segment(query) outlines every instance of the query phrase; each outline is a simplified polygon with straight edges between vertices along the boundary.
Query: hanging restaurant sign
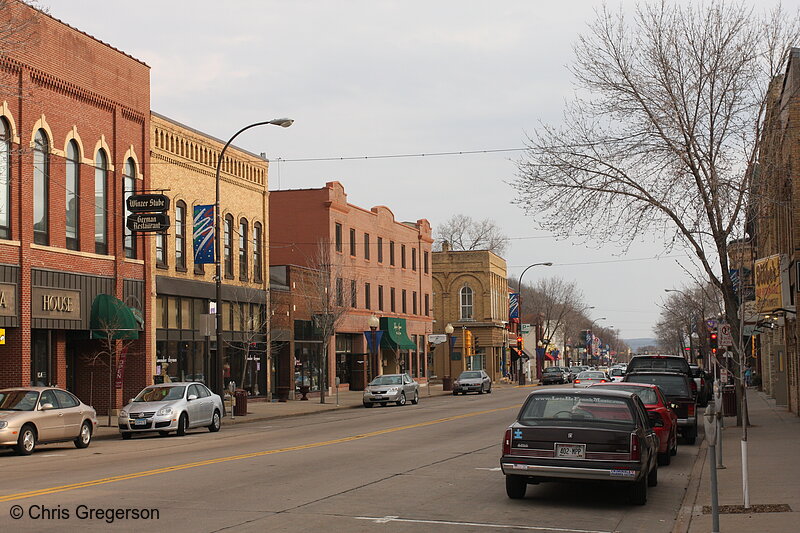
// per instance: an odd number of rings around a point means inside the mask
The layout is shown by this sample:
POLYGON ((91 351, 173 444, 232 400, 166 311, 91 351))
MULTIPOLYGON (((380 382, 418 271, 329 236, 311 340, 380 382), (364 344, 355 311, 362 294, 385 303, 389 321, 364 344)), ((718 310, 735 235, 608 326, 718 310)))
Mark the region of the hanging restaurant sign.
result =
POLYGON ((126 200, 127 209, 132 213, 141 213, 158 212, 162 213, 168 211, 170 206, 170 200, 166 195, 160 194, 141 194, 129 196, 126 200))
POLYGON ((128 229, 135 232, 158 232, 166 230, 170 227, 170 220, 169 216, 163 213, 140 213, 128 215, 126 222, 128 229))

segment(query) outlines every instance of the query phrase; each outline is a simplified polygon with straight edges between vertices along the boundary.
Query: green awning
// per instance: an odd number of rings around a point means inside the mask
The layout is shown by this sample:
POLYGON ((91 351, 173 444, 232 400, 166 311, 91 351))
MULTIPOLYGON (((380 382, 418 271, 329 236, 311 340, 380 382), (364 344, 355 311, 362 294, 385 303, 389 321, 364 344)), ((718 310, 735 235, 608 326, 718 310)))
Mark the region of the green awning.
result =
POLYGON ((402 318, 386 317, 380 317, 380 328, 384 333, 380 343, 382 348, 393 349, 405 349, 414 350, 418 347, 408 338, 406 331, 406 320, 402 318))
POLYGON ((104 339, 109 338, 117 340, 133 340, 138 338, 141 327, 132 309, 113 296, 106 294, 98 294, 93 301, 90 319, 90 339, 104 339))

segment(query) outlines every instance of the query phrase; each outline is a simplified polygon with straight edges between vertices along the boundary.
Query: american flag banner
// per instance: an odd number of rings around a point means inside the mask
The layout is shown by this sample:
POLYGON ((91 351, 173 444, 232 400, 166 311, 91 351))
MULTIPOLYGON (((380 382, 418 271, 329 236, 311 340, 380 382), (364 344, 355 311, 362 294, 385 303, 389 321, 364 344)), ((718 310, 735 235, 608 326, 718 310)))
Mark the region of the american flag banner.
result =
POLYGON ((215 263, 214 212, 214 205, 194 205, 193 232, 194 258, 195 264, 211 264, 215 263))

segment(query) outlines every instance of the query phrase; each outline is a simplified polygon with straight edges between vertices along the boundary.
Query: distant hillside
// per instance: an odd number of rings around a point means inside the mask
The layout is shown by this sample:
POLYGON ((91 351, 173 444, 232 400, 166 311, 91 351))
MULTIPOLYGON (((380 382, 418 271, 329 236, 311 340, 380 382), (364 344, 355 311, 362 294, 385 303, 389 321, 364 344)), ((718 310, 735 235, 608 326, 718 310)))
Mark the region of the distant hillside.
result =
POLYGON ((656 339, 652 338, 636 338, 632 339, 623 339, 626 344, 630 347, 633 352, 636 352, 637 349, 643 346, 656 345, 657 343, 656 339))

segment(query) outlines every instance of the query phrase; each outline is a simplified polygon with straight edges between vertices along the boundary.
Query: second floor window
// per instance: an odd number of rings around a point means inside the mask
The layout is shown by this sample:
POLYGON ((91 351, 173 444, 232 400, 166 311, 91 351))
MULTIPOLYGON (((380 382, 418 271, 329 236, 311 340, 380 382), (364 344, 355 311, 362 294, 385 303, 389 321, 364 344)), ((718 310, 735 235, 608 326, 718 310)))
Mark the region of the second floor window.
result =
POLYGON ((182 200, 176 203, 174 230, 175 232, 175 270, 186 271, 186 205, 182 200))
POLYGON ((390 289, 390 311, 392 312, 396 312, 396 291, 394 287, 393 287, 391 288, 390 289))
POLYGON ((469 320, 473 319, 473 290, 466 284, 460 289, 460 320, 469 320))
POLYGON ((49 189, 49 144, 45 131, 41 129, 36 132, 33 153, 33 179, 33 220, 34 240, 35 244, 49 245, 49 219, 48 215, 49 189))
POLYGON ((371 309, 371 288, 370 283, 365 283, 365 308, 367 309, 371 309))
POLYGON ((336 304, 339 308, 344 306, 344 293, 343 278, 336 278, 336 288, 335 286, 336 294, 336 304))
POLYGON ((339 223, 335 223, 335 249, 338 253, 343 251, 343 246, 342 242, 343 238, 342 233, 342 225, 339 223))
POLYGON ((10 225, 11 217, 10 208, 11 204, 10 191, 11 189, 10 184, 11 170, 10 166, 11 158, 11 130, 4 118, 0 118, 0 238, 6 239, 10 239, 10 225))
POLYGON ((401 295, 401 306, 402 312, 403 314, 407 313, 407 293, 406 289, 403 289, 401 295))
POLYGON ((356 280, 351 280, 351 284, 350 288, 351 294, 351 307, 353 308, 357 308, 357 284, 356 280))
POLYGON ((106 227, 107 217, 106 213, 107 195, 108 161, 106 154, 103 150, 98 150, 95 161, 95 180, 94 184, 95 198, 95 253, 100 254, 106 254, 108 250, 107 247, 107 231, 106 227))
POLYGON ((223 236, 224 258, 224 276, 232 280, 233 276, 232 245, 232 236, 233 218, 231 215, 227 215, 224 220, 223 236))
POLYGON ((377 237, 377 262, 382 264, 383 260, 383 241, 382 237, 377 237))
POLYGON ((254 224, 253 235, 253 278, 255 282, 260 282, 263 280, 262 275, 262 227, 261 223, 257 222, 254 224))
POLYGON ((356 230, 352 228, 350 230, 350 255, 352 256, 356 256, 356 230))
POLYGON ((430 303, 429 294, 425 294, 424 299, 424 312, 425 316, 429 316, 430 314, 430 303))
POLYGON ((133 159, 129 158, 126 162, 123 179, 123 199, 125 218, 122 222, 123 226, 123 244, 125 257, 130 258, 136 258, 137 254, 136 239, 136 235, 128 228, 126 223, 127 215, 131 214, 127 207, 127 199, 136 193, 136 167, 133 159))
POLYGON ((413 291, 412 292, 412 314, 417 315, 418 308, 417 301, 417 292, 413 291))
POLYGON ((161 267, 167 267, 166 254, 166 234, 162 232, 156 234, 155 240, 156 258, 156 266, 161 267))
POLYGON ((79 250, 79 192, 80 158, 78 146, 76 141, 72 140, 68 143, 67 150, 66 164, 65 201, 66 199, 65 223, 66 245, 68 249, 75 250, 79 250))
POLYGON ((401 247, 400 254, 401 268, 405 269, 406 267, 406 246, 404 243, 401 247))
POLYGON ((370 236, 367 232, 364 235, 364 258, 367 260, 371 259, 370 258, 370 236))
POLYGON ((249 255, 248 246, 248 221, 245 219, 241 219, 239 227, 239 276, 240 280, 248 280, 248 259, 249 255))
POLYGON ((384 307, 384 289, 383 285, 379 285, 378 288, 378 310, 383 311, 384 307))

